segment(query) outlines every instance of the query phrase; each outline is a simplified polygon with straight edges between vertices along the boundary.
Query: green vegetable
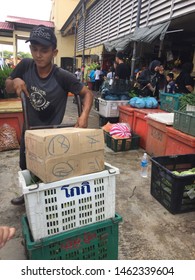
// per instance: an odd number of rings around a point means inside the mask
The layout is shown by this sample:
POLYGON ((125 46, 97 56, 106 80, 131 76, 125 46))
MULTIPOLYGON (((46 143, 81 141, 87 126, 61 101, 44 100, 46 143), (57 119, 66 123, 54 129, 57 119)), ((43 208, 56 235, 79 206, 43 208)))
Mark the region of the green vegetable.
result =
POLYGON ((186 109, 187 104, 190 105, 195 106, 195 92, 193 93, 186 94, 182 95, 179 99, 180 103, 180 111, 185 111, 186 109))
POLYGON ((195 168, 190 169, 185 171, 180 172, 176 171, 172 171, 173 174, 179 176, 194 175, 195 175, 195 168))

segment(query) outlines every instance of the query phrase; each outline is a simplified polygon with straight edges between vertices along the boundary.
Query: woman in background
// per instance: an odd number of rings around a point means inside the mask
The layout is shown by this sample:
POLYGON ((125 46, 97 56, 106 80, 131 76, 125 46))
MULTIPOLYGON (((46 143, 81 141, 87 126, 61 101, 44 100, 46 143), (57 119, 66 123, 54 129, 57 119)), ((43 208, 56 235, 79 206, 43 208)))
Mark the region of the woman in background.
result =
POLYGON ((176 92, 181 93, 191 93, 194 89, 194 81, 192 77, 191 78, 191 73, 193 69, 193 63, 189 62, 185 63, 183 65, 180 73, 176 79, 175 83, 176 87, 176 92))

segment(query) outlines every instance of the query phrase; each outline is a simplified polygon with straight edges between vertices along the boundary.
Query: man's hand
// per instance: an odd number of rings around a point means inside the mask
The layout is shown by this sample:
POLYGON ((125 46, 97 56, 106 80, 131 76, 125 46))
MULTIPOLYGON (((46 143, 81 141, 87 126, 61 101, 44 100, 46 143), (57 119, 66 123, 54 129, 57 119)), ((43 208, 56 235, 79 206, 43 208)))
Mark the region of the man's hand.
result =
POLYGON ((155 89, 150 83, 148 84, 147 85, 148 89, 152 91, 153 93, 155 90, 155 89))
POLYGON ((0 248, 2 248, 6 243, 8 241, 12 238, 15 234, 16 229, 12 227, 4 226, 0 226, 0 248))
POLYGON ((27 97, 29 97, 29 93, 26 86, 25 82, 21 79, 20 78, 16 78, 12 80, 13 79, 9 78, 6 81, 6 91, 9 93, 13 93, 13 92, 17 94, 18 97, 21 97, 21 92, 24 92, 27 97))
POLYGON ((87 128, 88 126, 88 120, 91 108, 92 108, 93 100, 93 93, 88 88, 84 86, 80 93, 82 100, 82 112, 80 117, 78 117, 77 122, 75 126, 76 127, 83 128, 87 128))
POLYGON ((88 126, 88 116, 86 116, 83 112, 79 118, 78 116, 77 123, 76 122, 75 127, 83 128, 87 128, 88 126))

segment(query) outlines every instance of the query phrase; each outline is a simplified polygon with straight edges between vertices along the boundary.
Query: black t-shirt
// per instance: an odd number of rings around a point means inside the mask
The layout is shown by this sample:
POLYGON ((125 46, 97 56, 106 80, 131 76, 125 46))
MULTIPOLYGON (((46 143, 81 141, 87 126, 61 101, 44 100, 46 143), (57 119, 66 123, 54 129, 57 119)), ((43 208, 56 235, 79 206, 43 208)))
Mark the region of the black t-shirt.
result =
POLYGON ((190 93, 190 91, 185 87, 188 85, 192 85, 190 86, 194 87, 194 83, 193 79, 190 75, 190 74, 185 72, 181 72, 178 77, 177 77, 175 82, 177 91, 179 93, 190 93))
POLYGON ((124 63, 121 63, 117 65, 115 71, 115 77, 118 77, 120 79, 129 79, 130 77, 130 70, 128 65, 124 63))
POLYGON ((57 125, 61 123, 63 119, 66 107, 68 92, 79 94, 83 86, 77 79, 75 75, 65 70, 54 65, 52 70, 49 75, 45 78, 40 78, 37 72, 36 66, 33 59, 26 58, 21 61, 16 67, 10 75, 12 79, 17 78, 23 79, 26 84, 30 97, 26 99, 29 121, 29 126, 53 125, 57 125))

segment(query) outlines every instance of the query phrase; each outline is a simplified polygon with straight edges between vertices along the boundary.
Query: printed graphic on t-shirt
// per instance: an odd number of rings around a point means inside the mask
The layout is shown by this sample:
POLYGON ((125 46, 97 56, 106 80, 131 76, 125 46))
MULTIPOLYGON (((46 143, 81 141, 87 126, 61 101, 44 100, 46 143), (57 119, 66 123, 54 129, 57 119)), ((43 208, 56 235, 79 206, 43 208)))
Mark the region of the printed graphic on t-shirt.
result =
POLYGON ((46 95, 45 91, 41 90, 36 87, 31 87, 30 98, 30 100, 31 104, 36 111, 42 111, 46 109, 50 104, 50 102, 45 99, 46 95))

